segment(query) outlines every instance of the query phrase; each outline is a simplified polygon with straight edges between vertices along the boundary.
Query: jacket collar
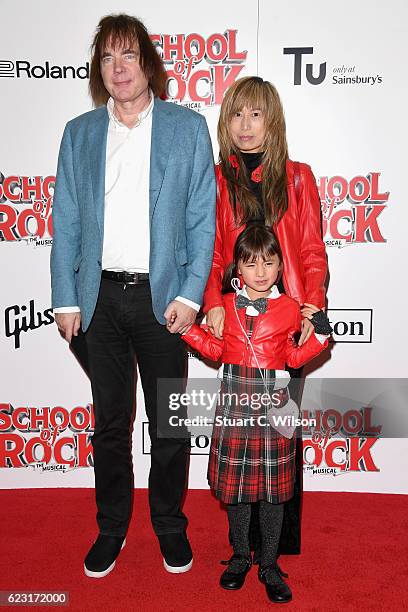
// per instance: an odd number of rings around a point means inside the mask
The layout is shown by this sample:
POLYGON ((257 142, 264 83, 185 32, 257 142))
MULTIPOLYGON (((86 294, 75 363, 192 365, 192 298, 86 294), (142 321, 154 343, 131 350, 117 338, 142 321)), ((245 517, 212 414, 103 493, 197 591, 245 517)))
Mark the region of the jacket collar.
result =
MULTIPOLYGON (((253 182, 257 182, 257 183, 262 181, 262 175, 263 165, 262 163, 258 166, 252 171, 251 175, 251 179, 253 182)), ((236 155, 234 154, 233 154, 228 157, 230 163, 232 167, 236 169, 236 176, 238 176, 239 170, 239 163, 236 155)))
POLYGON ((153 111, 151 147, 150 168, 150 219, 152 219, 154 211, 162 185, 175 132, 176 124, 176 120, 172 108, 172 103, 165 102, 159 98, 155 98, 153 111))
POLYGON ((93 199, 96 210, 97 221, 102 239, 103 239, 103 222, 104 204, 105 182, 106 149, 109 118, 106 106, 102 106, 91 113, 93 121, 88 124, 88 142, 93 199))

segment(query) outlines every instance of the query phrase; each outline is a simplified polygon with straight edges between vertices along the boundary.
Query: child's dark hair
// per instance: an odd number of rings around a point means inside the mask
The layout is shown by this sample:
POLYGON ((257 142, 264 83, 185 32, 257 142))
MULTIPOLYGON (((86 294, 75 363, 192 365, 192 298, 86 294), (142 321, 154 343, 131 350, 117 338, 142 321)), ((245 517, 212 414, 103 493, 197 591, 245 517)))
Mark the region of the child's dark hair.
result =
POLYGON ((265 225, 253 223, 249 225, 239 236, 236 241, 233 255, 234 259, 225 270, 222 283, 222 293, 224 294, 234 290, 231 284, 232 278, 237 276, 237 269, 238 263, 241 259, 245 263, 249 261, 255 261, 259 256, 266 260, 276 254, 281 262, 283 261, 280 246, 276 237, 272 229, 265 225))

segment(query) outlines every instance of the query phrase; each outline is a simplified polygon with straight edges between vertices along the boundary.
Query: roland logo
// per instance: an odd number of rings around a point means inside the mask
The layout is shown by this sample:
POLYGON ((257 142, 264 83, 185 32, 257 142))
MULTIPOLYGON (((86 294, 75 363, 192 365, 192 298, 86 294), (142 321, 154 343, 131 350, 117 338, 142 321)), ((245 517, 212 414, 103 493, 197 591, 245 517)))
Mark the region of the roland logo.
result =
POLYGON ((61 79, 89 79, 90 67, 88 62, 81 66, 65 65, 56 65, 48 60, 40 64, 35 64, 27 60, 0 60, 0 78, 6 78, 61 79))

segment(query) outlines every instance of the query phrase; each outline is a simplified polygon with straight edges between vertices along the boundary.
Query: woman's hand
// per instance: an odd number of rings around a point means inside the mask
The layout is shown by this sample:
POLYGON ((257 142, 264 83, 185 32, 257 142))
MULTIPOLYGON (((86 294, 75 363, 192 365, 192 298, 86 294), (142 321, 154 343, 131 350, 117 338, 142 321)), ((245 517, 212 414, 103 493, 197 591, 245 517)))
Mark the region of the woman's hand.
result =
POLYGON ((312 304, 305 303, 301 309, 301 313, 304 318, 306 318, 311 319, 313 315, 314 314, 320 310, 319 308, 312 304))
POLYGON ((320 309, 313 304, 305 303, 301 309, 301 313, 303 318, 301 326, 301 335, 298 342, 298 346, 302 346, 310 337, 314 331, 314 327, 310 320, 314 313, 318 312, 320 309))
POLYGON ((206 316, 206 322, 211 333, 218 339, 222 339, 223 335, 224 324, 225 316, 225 308, 221 306, 217 306, 209 310, 206 316))

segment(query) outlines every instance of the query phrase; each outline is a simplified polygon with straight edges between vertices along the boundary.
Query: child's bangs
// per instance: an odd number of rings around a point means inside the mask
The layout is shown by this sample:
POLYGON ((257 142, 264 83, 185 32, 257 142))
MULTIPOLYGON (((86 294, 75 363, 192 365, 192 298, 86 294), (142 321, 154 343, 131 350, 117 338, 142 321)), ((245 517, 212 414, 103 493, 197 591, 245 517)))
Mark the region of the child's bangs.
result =
POLYGON ((270 260, 273 256, 277 254, 275 249, 270 246, 270 247, 263 245, 254 245, 253 248, 244 249, 240 258, 244 263, 255 263, 258 258, 259 257, 265 261, 270 260))

